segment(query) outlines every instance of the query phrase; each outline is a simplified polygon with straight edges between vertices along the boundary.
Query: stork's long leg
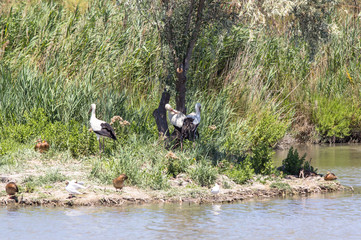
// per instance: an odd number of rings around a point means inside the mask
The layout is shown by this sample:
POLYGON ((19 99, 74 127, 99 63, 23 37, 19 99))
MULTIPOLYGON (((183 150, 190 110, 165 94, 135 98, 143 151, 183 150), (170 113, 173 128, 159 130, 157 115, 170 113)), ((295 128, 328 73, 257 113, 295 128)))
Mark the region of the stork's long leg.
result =
POLYGON ((181 135, 181 151, 183 151, 183 137, 181 135))
POLYGON ((103 138, 103 153, 104 151, 104 136, 103 138))

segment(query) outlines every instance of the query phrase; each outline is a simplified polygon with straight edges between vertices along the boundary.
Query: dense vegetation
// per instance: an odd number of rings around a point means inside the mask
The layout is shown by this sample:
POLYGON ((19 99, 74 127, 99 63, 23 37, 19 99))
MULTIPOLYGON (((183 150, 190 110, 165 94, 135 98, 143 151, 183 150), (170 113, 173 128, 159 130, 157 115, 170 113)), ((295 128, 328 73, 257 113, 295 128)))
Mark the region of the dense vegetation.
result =
POLYGON ((167 188, 167 177, 184 172, 201 185, 208 186, 215 181, 217 173, 223 173, 241 184, 255 173, 268 174, 275 171, 270 161, 272 148, 287 132, 303 141, 338 141, 358 135, 361 125, 360 112, 361 30, 359 6, 354 6, 354 1, 334 1, 318 0, 308 1, 264 0, 255 5, 250 1, 240 1, 236 4, 239 14, 239 21, 228 31, 216 35, 217 25, 210 25, 203 31, 195 47, 188 74, 186 105, 192 111, 196 102, 202 103, 202 120, 199 130, 201 137, 194 146, 188 142, 184 152, 176 151, 177 158, 168 157, 168 151, 160 139, 152 113, 158 106, 162 91, 166 87, 170 90, 174 104, 174 84, 170 79, 158 31, 151 19, 145 20, 134 1, 56 1, 35 0, 31 1, 9 1, 0 5, 0 165, 16 164, 15 153, 33 147, 35 140, 40 137, 49 141, 51 148, 49 157, 59 152, 69 151, 74 158, 86 159, 97 154, 98 146, 94 134, 88 131, 89 109, 91 103, 97 103, 97 116, 109 122, 112 117, 117 115, 130 122, 129 126, 116 126, 116 132, 120 140, 115 143, 107 140, 107 147, 101 160, 91 160, 92 167, 91 176, 109 184, 118 173, 127 173, 131 184, 158 189, 167 188))

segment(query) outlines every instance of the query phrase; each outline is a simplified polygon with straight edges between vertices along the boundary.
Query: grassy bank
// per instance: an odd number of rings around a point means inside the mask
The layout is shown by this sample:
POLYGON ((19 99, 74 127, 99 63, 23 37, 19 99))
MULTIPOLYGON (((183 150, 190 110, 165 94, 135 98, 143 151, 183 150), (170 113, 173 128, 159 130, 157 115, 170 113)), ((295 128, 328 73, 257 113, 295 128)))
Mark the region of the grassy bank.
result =
POLYGON ((175 87, 168 70, 157 30, 151 20, 146 21, 132 2, 124 1, 77 1, 43 1, 10 1, 1 4, 0 25, 0 159, 1 173, 20 172, 34 156, 33 147, 37 138, 47 139, 51 146, 50 152, 39 156, 45 161, 64 157, 69 162, 82 162, 89 173, 88 178, 107 184, 119 173, 130 175, 129 184, 151 189, 168 189, 168 178, 184 173, 201 186, 211 186, 219 174, 225 174, 238 183, 244 183, 255 174, 280 174, 270 162, 272 149, 287 132, 300 140, 313 142, 358 139, 361 123, 358 105, 360 98, 360 17, 346 1, 340 1, 327 10, 328 16, 322 19, 316 43, 311 41, 298 14, 303 11, 309 12, 309 5, 294 6, 293 11, 286 9, 283 17, 268 7, 265 0, 261 10, 243 3, 239 5, 240 20, 231 30, 220 35, 214 34, 217 29, 211 27, 203 32, 195 48, 188 79, 187 108, 192 111, 196 102, 202 103, 202 122, 199 128, 200 138, 195 145, 186 142, 185 152, 175 151, 176 158, 171 158, 160 139, 152 113, 157 108, 163 89, 168 88, 174 101, 175 87), (94 134, 88 131, 89 109, 91 103, 97 103, 97 116, 109 122, 113 116, 120 116, 131 124, 115 127, 119 140, 116 144, 109 141, 101 160, 97 156, 97 143, 94 134), (262 21, 253 16, 263 16, 262 21), (328 33, 323 37, 322 32, 328 33))

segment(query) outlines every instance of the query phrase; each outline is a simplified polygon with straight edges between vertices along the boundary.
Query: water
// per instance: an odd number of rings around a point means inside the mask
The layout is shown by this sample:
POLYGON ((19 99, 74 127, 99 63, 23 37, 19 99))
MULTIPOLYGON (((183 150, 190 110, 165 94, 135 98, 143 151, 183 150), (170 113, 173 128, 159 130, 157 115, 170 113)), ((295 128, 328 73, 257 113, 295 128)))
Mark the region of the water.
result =
MULTIPOLYGON (((324 194, 317 194, 306 197, 298 197, 257 201, 246 201, 235 204, 208 204, 204 205, 188 204, 173 204, 147 205, 120 207, 99 207, 55 208, 29 207, 0 207, 0 239, 166 239, 312 239, 317 238, 348 239, 361 239, 361 185, 358 175, 361 169, 361 145, 347 145, 334 147, 324 147, 316 146, 299 149, 300 153, 307 152, 307 159, 312 158, 312 164, 322 172, 330 170, 336 174, 342 184, 355 186, 355 193, 343 192, 324 194)), ((276 152, 275 161, 278 165, 288 152, 276 152)))

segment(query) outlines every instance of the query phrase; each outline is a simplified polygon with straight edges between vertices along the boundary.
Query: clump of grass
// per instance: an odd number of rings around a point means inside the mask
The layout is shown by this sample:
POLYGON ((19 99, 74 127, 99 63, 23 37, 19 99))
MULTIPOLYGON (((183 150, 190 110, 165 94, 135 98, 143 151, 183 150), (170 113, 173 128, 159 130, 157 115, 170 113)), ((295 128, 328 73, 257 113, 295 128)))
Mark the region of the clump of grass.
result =
POLYGON ((110 184, 115 177, 122 173, 126 174, 128 177, 128 184, 135 185, 142 187, 149 187, 153 189, 158 189, 167 188, 168 185, 167 180, 166 167, 165 163, 167 159, 165 157, 167 152, 161 147, 157 148, 152 145, 136 138, 130 138, 131 140, 130 145, 119 146, 115 155, 101 161, 94 159, 90 176, 93 178, 99 179, 102 183, 106 183, 110 184))
POLYGON ((243 184, 247 182, 254 174, 254 170, 250 161, 248 157, 241 162, 234 165, 230 164, 230 165, 224 168, 224 170, 223 170, 226 175, 235 182, 239 184, 243 184))
POLYGON ((52 184, 58 182, 62 182, 66 180, 66 176, 61 173, 60 173, 58 169, 54 170, 53 170, 47 173, 43 176, 39 176, 38 178, 38 182, 41 184, 45 185, 48 184, 52 184))
POLYGON ((287 183, 281 182, 275 182, 270 185, 271 188, 275 188, 281 191, 286 192, 291 192, 292 190, 291 186, 287 183))
POLYGON ((206 186, 208 187, 212 185, 215 181, 217 177, 218 172, 217 171, 210 163, 204 160, 201 160, 195 164, 195 166, 190 167, 188 171, 192 179, 202 186, 206 186))
POLYGON ((48 187, 53 184, 58 182, 62 182, 66 180, 66 176, 61 173, 60 173, 58 169, 49 172, 42 176, 38 176, 31 175, 24 178, 22 182, 22 183, 26 185, 22 189, 26 192, 31 193, 35 191, 37 187, 39 187, 43 186, 48 187))

